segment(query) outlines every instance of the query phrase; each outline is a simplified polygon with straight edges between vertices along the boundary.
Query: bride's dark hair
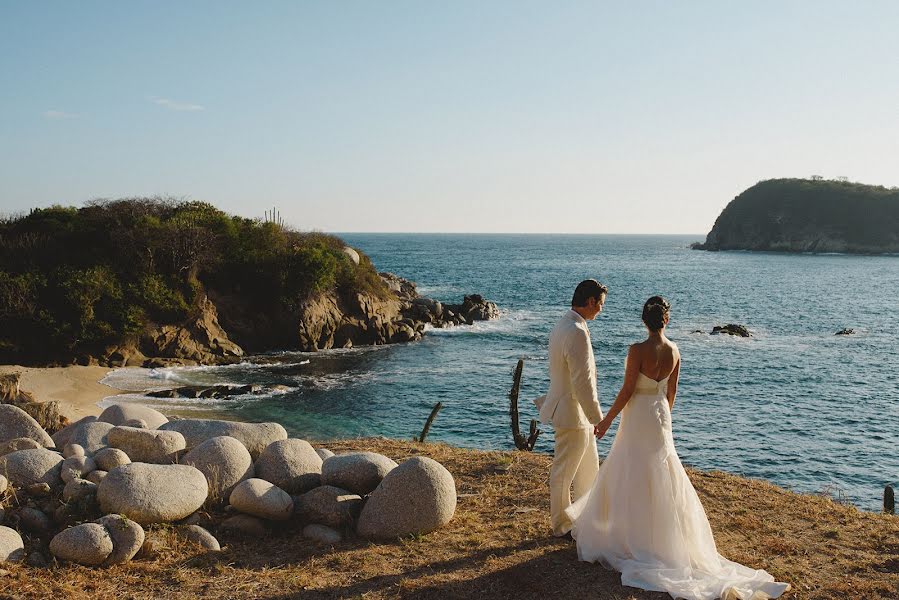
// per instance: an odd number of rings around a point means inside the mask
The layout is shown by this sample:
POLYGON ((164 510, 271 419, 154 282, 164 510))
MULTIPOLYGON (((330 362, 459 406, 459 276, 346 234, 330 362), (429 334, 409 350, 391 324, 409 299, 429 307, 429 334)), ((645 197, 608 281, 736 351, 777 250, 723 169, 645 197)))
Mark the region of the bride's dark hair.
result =
POLYGON ((670 304, 667 300, 660 296, 653 296, 647 300, 643 307, 642 320, 651 331, 660 331, 665 325, 665 317, 669 314, 670 308, 670 304))

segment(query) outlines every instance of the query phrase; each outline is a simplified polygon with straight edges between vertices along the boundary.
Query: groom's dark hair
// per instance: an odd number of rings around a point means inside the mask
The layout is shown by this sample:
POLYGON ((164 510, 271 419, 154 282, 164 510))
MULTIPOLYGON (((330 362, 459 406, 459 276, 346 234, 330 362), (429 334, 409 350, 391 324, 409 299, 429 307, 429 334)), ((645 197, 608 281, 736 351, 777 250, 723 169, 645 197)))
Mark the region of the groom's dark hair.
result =
POLYGON ((578 284, 574 292, 571 303, 572 307, 581 307, 586 305, 589 298, 599 299, 604 294, 608 294, 608 288, 593 278, 583 281, 578 284))

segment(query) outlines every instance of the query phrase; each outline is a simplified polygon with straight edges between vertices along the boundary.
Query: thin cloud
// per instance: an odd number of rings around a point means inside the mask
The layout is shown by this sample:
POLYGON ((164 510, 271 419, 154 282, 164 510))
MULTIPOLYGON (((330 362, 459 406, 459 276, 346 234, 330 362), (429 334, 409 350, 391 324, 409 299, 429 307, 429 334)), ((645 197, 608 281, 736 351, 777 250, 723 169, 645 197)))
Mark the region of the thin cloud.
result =
POLYGON ((45 118, 54 120, 71 119, 78 118, 80 115, 59 110, 52 109, 44 111, 43 115, 45 118))
POLYGON ((165 98, 154 97, 150 99, 156 104, 173 111, 199 111, 206 110, 204 106, 197 104, 180 102, 165 98))

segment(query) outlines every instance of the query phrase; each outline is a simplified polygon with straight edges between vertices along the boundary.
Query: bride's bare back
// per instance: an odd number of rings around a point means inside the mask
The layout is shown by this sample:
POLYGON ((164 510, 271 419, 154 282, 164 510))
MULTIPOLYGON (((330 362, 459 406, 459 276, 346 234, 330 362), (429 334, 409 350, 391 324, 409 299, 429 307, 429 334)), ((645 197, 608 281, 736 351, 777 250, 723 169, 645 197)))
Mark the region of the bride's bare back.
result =
POLYGON ((649 336, 648 340, 632 345, 633 354, 629 353, 629 360, 632 355, 638 364, 639 372, 656 381, 661 381, 672 374, 679 362, 680 358, 677 346, 663 335, 663 334, 649 336))

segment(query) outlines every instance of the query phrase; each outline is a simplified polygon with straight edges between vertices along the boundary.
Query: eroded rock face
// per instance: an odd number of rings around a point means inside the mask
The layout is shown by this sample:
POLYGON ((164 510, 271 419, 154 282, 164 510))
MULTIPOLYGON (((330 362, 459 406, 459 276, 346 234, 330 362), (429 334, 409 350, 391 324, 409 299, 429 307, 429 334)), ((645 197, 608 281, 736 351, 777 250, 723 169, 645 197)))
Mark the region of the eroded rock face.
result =
POLYGON ((219 324, 216 306, 205 297, 199 308, 199 315, 179 325, 163 325, 146 333, 141 341, 141 351, 147 356, 191 360, 203 364, 213 364, 226 359, 236 359, 243 355, 243 349, 231 340, 219 324))
POLYGON ((210 438, 222 436, 232 437, 240 441, 247 449, 255 460, 268 445, 275 441, 287 439, 287 432, 279 423, 247 423, 231 421, 204 419, 180 419, 163 424, 159 429, 169 431, 176 431, 182 434, 186 441, 186 447, 188 452, 210 438))
POLYGON ((160 426, 169 421, 167 417, 154 409, 142 405, 131 403, 112 404, 104 410, 98 418, 99 421, 110 423, 115 426, 128 425, 129 421, 135 420, 144 421, 146 429, 156 429, 160 426))
POLYGON ((232 437, 226 436, 218 436, 205 441, 192 450, 182 458, 181 463, 193 466, 201 471, 206 478, 209 486, 209 498, 217 501, 227 499, 237 484, 254 476, 255 470, 250 453, 240 441, 232 437))
POLYGON ((4 473, 13 486, 21 488, 27 488, 36 484, 45 484, 55 489, 63 485, 60 476, 63 459, 60 455, 45 448, 20 450, 0 457, 0 473, 4 473))
POLYGON ((208 487, 205 476, 197 469, 188 465, 162 465, 142 463, 133 463, 114 468, 98 485, 97 498, 101 508, 106 513, 122 514, 142 525, 179 520, 185 518, 201 507, 207 499, 208 487))
POLYGON ((113 553, 113 542, 108 531, 104 526, 97 523, 84 523, 65 530, 56 535, 50 542, 50 552, 59 559, 87 566, 99 566, 113 553))
POLYGON ((407 460, 387 474, 381 483, 368 499, 359 517, 357 531, 360 536, 375 539, 390 539, 407 535, 428 533, 448 523, 454 514, 457 499, 454 480, 451 474, 438 462, 426 457, 415 457, 407 460))
POLYGON ((4 443, 19 438, 30 438, 37 442, 43 447, 51 448, 55 446, 53 440, 39 424, 36 420, 23 410, 15 406, 7 404, 0 404, 0 442, 4 443))
POLYGON ((17 531, 8 527, 0 526, 0 564, 7 562, 21 562, 25 557, 24 544, 22 539, 17 531))
POLYGON ((272 483, 289 493, 301 493, 321 485, 321 478, 322 460, 311 445, 304 440, 296 439, 288 439, 274 442, 268 445, 255 462, 256 476, 272 483))
POLYGON ((355 452, 330 457, 323 462, 322 469, 322 484, 338 487, 359 495, 363 496, 373 491, 390 471, 396 467, 397 463, 385 456, 371 452, 355 452))
POLYGON ((107 437, 109 446, 120 449, 134 462, 142 462, 158 464, 168 464, 176 462, 179 452, 185 449, 186 443, 184 436, 176 431, 153 430, 122 426, 117 426, 110 430, 107 437))
POLYGON ((264 519, 276 521, 284 521, 289 519, 293 512, 293 501, 289 494, 269 482, 252 477, 236 486, 230 496, 230 504, 236 509, 244 513, 264 519))

